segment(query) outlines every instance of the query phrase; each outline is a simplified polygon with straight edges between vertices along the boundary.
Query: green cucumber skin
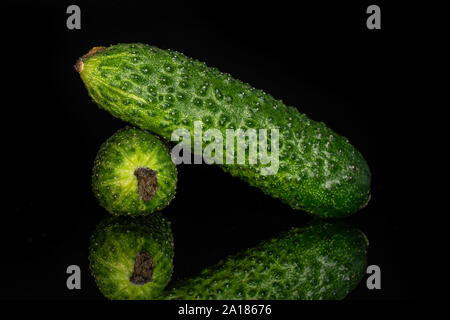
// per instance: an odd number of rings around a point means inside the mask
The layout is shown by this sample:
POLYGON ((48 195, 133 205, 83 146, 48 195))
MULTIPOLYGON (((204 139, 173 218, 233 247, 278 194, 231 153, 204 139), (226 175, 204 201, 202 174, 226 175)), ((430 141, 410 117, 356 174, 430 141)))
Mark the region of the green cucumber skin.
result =
POLYGON ((359 284, 366 272, 368 240, 362 232, 345 224, 325 222, 301 228, 295 228, 277 237, 262 243, 256 247, 248 249, 220 262, 214 266, 205 269, 197 276, 172 282, 159 299, 180 300, 214 300, 218 299, 229 300, 241 299, 252 300, 258 299, 289 300, 338 300, 343 299, 359 284))
POLYGON ((187 128, 193 137, 194 121, 203 121, 203 130, 217 128, 225 135, 226 128, 241 129, 279 129, 279 171, 274 175, 261 175, 260 170, 268 165, 247 165, 228 164, 220 165, 225 171, 246 181, 271 196, 279 199, 293 207, 321 217, 339 218, 347 216, 363 208, 369 202, 371 173, 362 155, 343 137, 337 134, 320 122, 316 122, 269 95, 200 62, 189 58, 180 53, 141 44, 119 44, 107 48, 89 57, 82 58, 83 66, 79 73, 92 99, 101 107, 116 117, 157 134, 169 140, 173 131, 179 128, 187 128))
POLYGON ((114 300, 142 300, 155 298, 160 295, 170 280, 173 272, 173 258, 174 254, 173 237, 169 222, 158 213, 148 216, 134 217, 120 216, 122 217, 109 216, 102 220, 91 237, 89 255, 90 269, 99 289, 105 297, 114 300), (138 252, 144 250, 152 255, 154 263, 153 280, 142 285, 137 285, 129 281, 134 269, 135 258, 138 252))
POLYGON ((125 128, 117 132, 112 136, 101 146, 94 163, 92 182, 93 191, 99 202, 107 211, 114 215, 147 215, 153 212, 161 210, 171 202, 175 196, 177 181, 177 169, 171 158, 168 147, 157 137, 144 130, 133 128, 125 128), (139 198, 138 181, 133 172, 139 167, 148 167, 157 171, 158 187, 155 195, 151 200, 145 201, 139 198), (121 184, 125 181, 130 181, 125 189, 121 184), (122 174, 117 173, 119 167, 122 174))

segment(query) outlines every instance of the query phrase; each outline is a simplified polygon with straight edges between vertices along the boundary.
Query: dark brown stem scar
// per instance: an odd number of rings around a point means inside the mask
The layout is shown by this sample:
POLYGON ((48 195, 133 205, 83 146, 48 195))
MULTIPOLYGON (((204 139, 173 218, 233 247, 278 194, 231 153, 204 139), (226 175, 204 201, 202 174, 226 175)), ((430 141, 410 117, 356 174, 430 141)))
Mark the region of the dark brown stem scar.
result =
POLYGON ((91 57, 97 53, 102 51, 106 49, 106 47, 100 46, 96 47, 94 47, 86 54, 79 58, 75 66, 74 66, 77 72, 80 73, 83 69, 85 60, 91 57))
POLYGON ((144 251, 139 251, 136 256, 133 274, 131 275, 130 280, 133 283, 137 285, 142 285, 152 281, 153 272, 154 268, 154 264, 152 256, 148 252, 144 251))
POLYGON ((139 167, 134 171, 134 175, 138 178, 138 188, 139 196, 140 200, 147 201, 151 200, 155 195, 158 188, 157 175, 157 171, 150 169, 146 167, 139 167))

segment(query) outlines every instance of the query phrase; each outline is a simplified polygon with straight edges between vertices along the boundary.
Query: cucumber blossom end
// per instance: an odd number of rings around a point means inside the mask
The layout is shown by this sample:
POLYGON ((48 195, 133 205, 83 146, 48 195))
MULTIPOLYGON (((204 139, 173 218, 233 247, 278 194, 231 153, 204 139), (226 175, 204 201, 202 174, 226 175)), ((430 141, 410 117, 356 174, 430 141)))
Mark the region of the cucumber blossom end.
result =
POLYGON ((135 128, 125 128, 117 132, 112 136, 101 146, 94 163, 92 182, 93 191, 99 202, 107 211, 114 215, 147 215, 153 212, 161 210, 171 202, 175 197, 177 181, 177 169, 171 158, 167 146, 157 137, 145 131, 135 128))

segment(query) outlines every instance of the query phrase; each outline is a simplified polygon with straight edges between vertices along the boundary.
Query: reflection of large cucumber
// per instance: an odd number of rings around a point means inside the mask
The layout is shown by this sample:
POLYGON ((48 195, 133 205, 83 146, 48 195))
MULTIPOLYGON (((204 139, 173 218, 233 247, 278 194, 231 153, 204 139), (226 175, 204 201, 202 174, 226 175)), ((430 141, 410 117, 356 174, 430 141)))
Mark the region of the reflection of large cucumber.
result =
POLYGON ((157 297, 166 286, 172 276, 174 251, 173 238, 169 222, 158 213, 145 217, 108 217, 101 222, 92 236, 89 254, 90 265, 91 271, 101 292, 109 299, 131 300, 152 299, 157 297))
POLYGON ((175 195, 177 176, 176 166, 172 161, 168 149, 159 138, 143 130, 131 128, 127 128, 118 131, 101 146, 96 159, 93 171, 93 190, 101 205, 114 215, 145 215, 163 208, 168 205, 175 195))
POLYGON ((248 249, 223 261, 212 267, 204 270, 198 276, 175 282, 164 292, 161 298, 166 299, 299 299, 303 300, 318 299, 342 299, 357 286, 365 273, 368 242, 364 234, 358 230, 347 225, 338 223, 321 223, 302 228, 294 228, 280 236, 264 242, 254 248, 248 249))
MULTIPOLYGON (((296 209, 300 209, 322 217, 344 217, 364 207, 370 198, 370 171, 361 154, 343 137, 337 134, 323 124, 311 120, 301 113, 269 95, 204 64, 178 53, 141 44, 120 44, 108 48, 96 47, 78 61, 76 67, 92 99, 102 108, 119 118, 160 135, 169 140, 173 131, 179 128, 187 129, 193 135, 194 121, 202 121, 204 130, 216 127, 226 138, 226 129, 279 129, 279 150, 269 149, 269 156, 277 156, 274 152, 279 151, 279 167, 274 166, 272 174, 262 173, 261 169, 270 166, 262 163, 238 165, 226 162, 221 168, 259 188, 267 194, 280 199, 296 209)), ((233 162, 238 163, 236 151, 233 162)))

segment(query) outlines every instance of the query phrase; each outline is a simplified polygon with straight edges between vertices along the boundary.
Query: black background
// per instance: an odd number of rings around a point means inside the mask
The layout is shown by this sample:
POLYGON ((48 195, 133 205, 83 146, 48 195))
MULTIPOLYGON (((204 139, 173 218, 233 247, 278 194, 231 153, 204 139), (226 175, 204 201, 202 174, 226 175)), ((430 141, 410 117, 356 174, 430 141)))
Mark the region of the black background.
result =
MULTIPOLYGON (((398 40, 394 24, 394 10, 379 1, 382 12, 382 30, 366 29, 366 8, 371 2, 351 3, 314 1, 287 5, 277 2, 248 5, 225 2, 194 4, 118 1, 109 1, 102 4, 71 2, 15 3, 2 6, 2 77, 2 155, 4 188, 0 243, 1 299, 104 299, 90 275, 87 260, 89 237, 96 225, 107 213, 97 202, 91 191, 91 170, 98 147, 125 123, 98 109, 90 99, 73 66, 78 58, 94 46, 105 46, 122 42, 141 42, 182 52, 268 92, 316 120, 323 121, 340 134, 345 136, 362 152, 372 171, 372 200, 366 208, 346 220, 365 232, 370 242, 369 263, 379 265, 382 271, 382 290, 367 290, 365 280, 347 298, 371 300, 409 299, 415 296, 408 246, 410 242, 408 224, 404 222, 408 213, 398 209, 392 199, 398 196, 399 179, 389 171, 385 162, 395 141, 390 137, 388 116, 402 107, 394 103, 393 95, 398 86, 396 78, 398 40), (66 287, 66 267, 72 264, 80 265, 82 272, 82 289, 70 291, 66 287), (81 30, 68 30, 66 9, 71 3, 81 6, 81 30)), ((172 223, 175 240, 175 278, 192 274, 228 255, 308 220, 306 214, 295 211, 215 167, 206 165, 178 165, 179 179, 176 199, 162 212, 172 223)))

